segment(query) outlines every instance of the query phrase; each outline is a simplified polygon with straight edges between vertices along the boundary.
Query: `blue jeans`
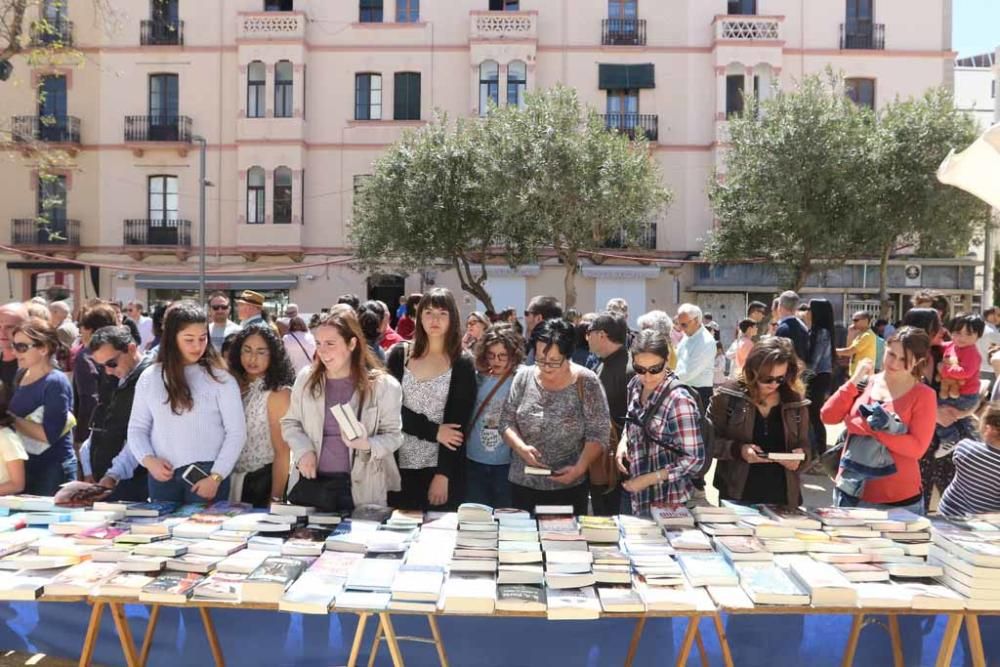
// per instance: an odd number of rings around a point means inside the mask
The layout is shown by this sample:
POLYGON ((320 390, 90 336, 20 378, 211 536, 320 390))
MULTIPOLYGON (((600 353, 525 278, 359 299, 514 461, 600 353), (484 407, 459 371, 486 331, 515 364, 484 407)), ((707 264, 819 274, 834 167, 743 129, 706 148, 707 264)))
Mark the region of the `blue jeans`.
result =
MULTIPOLYGON (((215 500, 228 500, 230 483, 229 478, 224 479, 219 486, 215 498, 211 499, 206 499, 199 496, 192 491, 192 486, 182 479, 183 474, 188 469, 188 464, 174 470, 172 478, 165 482, 160 482, 150 474, 148 480, 149 497, 151 501, 171 501, 181 503, 203 503, 215 500)), ((212 460, 194 463, 206 472, 210 472, 213 464, 212 460)))
POLYGON ((835 489, 835 503, 837 507, 853 507, 871 509, 881 509, 885 510, 898 509, 902 509, 907 510, 919 516, 923 516, 925 512, 922 498, 909 505, 902 506, 890 505, 886 505, 868 502, 843 493, 839 489, 835 489))
POLYGON ((31 455, 25 463, 25 486, 24 493, 33 495, 54 496, 61 485, 77 478, 77 460, 75 454, 71 454, 61 462, 54 459, 43 459, 39 456, 31 455))
POLYGON ((490 465, 466 460, 466 487, 465 500, 469 502, 480 503, 496 508, 502 508, 511 507, 512 501, 510 484, 508 480, 509 464, 490 465))
MULTIPOLYGON (((972 418, 966 417, 956 421, 948 427, 936 425, 936 434, 939 442, 953 443, 964 437, 971 437, 976 431, 972 418)), ((963 394, 957 399, 938 399, 938 406, 949 406, 964 412, 976 408, 980 400, 978 394, 963 394)))

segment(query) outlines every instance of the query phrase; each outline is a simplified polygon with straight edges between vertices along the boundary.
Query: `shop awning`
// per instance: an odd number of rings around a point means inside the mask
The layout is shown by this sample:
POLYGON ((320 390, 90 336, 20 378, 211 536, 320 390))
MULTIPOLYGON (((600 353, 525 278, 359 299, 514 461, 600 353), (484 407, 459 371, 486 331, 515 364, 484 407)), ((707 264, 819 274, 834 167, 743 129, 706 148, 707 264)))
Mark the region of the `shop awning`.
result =
MULTIPOLYGON (((240 290, 245 289, 262 290, 289 289, 297 286, 299 276, 254 274, 244 275, 207 275, 206 280, 206 288, 216 290, 240 290)), ((136 274, 135 279, 136 288, 155 289, 198 289, 198 274, 136 274)))
POLYGON ((599 90, 613 90, 655 88, 655 73, 653 64, 622 65, 617 64, 599 64, 599 90))

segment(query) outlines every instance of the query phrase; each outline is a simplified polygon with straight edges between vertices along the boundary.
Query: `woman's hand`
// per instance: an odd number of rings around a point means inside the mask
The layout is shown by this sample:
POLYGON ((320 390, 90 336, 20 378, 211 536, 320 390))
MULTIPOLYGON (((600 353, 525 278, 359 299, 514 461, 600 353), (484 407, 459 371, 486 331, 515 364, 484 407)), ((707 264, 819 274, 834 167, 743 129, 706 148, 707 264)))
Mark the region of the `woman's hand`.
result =
POLYGON ((740 451, 741 456, 748 464, 768 463, 767 459, 760 456, 764 452, 761 448, 755 444, 745 444, 741 446, 740 451))
POLYGON ((655 473, 647 473, 632 479, 627 480, 622 483, 623 488, 630 493, 637 493, 653 485, 659 481, 655 473))
POLYGON ((515 445, 514 450, 527 465, 544 468, 547 467, 541 460, 541 452, 534 447, 526 444, 515 445))
POLYGON ((456 451, 463 444, 464 438, 459 424, 441 424, 438 429, 437 436, 437 440, 439 443, 452 451, 456 451))
POLYGON ((210 476, 202 479, 193 485, 192 490, 193 493, 206 500, 215 500, 220 484, 215 478, 210 476))
POLYGON ((363 451, 370 451, 371 447, 367 435, 363 435, 358 438, 353 440, 344 440, 344 443, 348 448, 363 451))
POLYGON ((856 385, 868 379, 872 373, 874 366, 872 359, 864 359, 856 366, 854 374, 850 377, 850 382, 856 385))
POLYGON ((586 473, 586 469, 581 467, 579 463, 572 466, 567 466, 553 472, 550 479, 558 484, 569 486, 580 479, 586 473))
POLYGON ((303 478, 312 479, 316 478, 317 470, 317 458, 315 452, 310 451, 303 455, 298 462, 297 467, 303 478))
POLYGON ((430 505, 437 506, 444 505, 448 501, 449 478, 442 474, 436 474, 433 478, 428 491, 428 500, 430 505))
POLYGON ((143 459, 142 464, 148 471, 151 476, 156 480, 160 482, 166 482, 172 479, 174 470, 171 464, 164 459, 153 456, 148 456, 143 459))
MULTIPOLYGON (((788 470, 793 472, 797 471, 803 461, 795 460, 783 460, 777 462, 788 470)), ((797 448, 792 450, 792 453, 803 453, 803 448, 797 448)))
POLYGON ((628 457, 627 446, 626 442, 624 440, 618 443, 615 455, 615 459, 618 470, 623 474, 628 475, 630 471, 628 465, 630 462, 628 457))

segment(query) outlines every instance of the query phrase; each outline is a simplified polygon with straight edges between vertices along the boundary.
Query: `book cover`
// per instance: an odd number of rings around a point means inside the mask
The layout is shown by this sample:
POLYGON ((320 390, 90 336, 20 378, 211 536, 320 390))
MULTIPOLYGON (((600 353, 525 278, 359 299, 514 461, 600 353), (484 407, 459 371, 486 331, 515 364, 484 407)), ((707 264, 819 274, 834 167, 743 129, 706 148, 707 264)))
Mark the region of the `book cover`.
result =
POLYGON ((712 553, 686 553, 678 555, 678 560, 683 571, 691 585, 695 587, 713 585, 737 585, 739 580, 731 565, 720 554, 712 553))
POLYGON ((355 440, 367 435, 367 430, 358 420, 353 409, 350 404, 337 404, 330 407, 330 411, 340 427, 340 432, 345 440, 355 440))
POLYGON ((243 588, 247 575, 239 573, 225 572, 215 572, 198 583, 193 590, 191 597, 196 600, 208 600, 231 603, 235 604, 241 602, 243 588))
POLYGON ((102 563, 90 561, 85 561, 69 568, 52 579, 45 587, 45 594, 50 595, 89 595, 96 586, 114 575, 117 571, 117 565, 113 563, 102 563))
POLYGON ((740 564, 736 566, 740 583, 752 601, 756 604, 785 605, 808 605, 810 601, 809 594, 802 589, 783 569, 772 564, 740 564))
POLYGON ((549 586, 546 590, 547 608, 547 619, 552 620, 594 620, 600 618, 601 604, 592 585, 584 588, 572 589, 553 589, 549 586))
POLYGON ((545 612, 547 607, 544 588, 539 585, 502 584, 497 586, 495 609, 499 611, 526 612, 545 612))
POLYGON ((126 517, 157 517, 169 514, 177 510, 180 503, 169 501, 150 501, 152 502, 138 503, 126 507, 126 517))

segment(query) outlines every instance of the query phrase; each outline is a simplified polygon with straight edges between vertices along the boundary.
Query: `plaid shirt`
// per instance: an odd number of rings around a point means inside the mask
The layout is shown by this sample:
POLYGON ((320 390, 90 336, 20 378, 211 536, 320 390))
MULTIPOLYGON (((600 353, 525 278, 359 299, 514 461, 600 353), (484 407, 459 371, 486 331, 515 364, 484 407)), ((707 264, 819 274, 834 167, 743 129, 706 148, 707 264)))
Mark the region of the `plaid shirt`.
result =
POLYGON ((628 388, 627 434, 630 463, 630 475, 633 479, 641 475, 662 470, 664 479, 636 493, 630 494, 633 513, 638 516, 648 516, 652 506, 670 506, 686 503, 693 487, 691 476, 702 468, 705 458, 705 453, 697 404, 686 391, 675 390, 667 396, 644 428, 646 406, 656 405, 667 388, 672 377, 669 373, 648 398, 645 404, 640 403, 642 384, 638 375, 632 379, 628 388))

